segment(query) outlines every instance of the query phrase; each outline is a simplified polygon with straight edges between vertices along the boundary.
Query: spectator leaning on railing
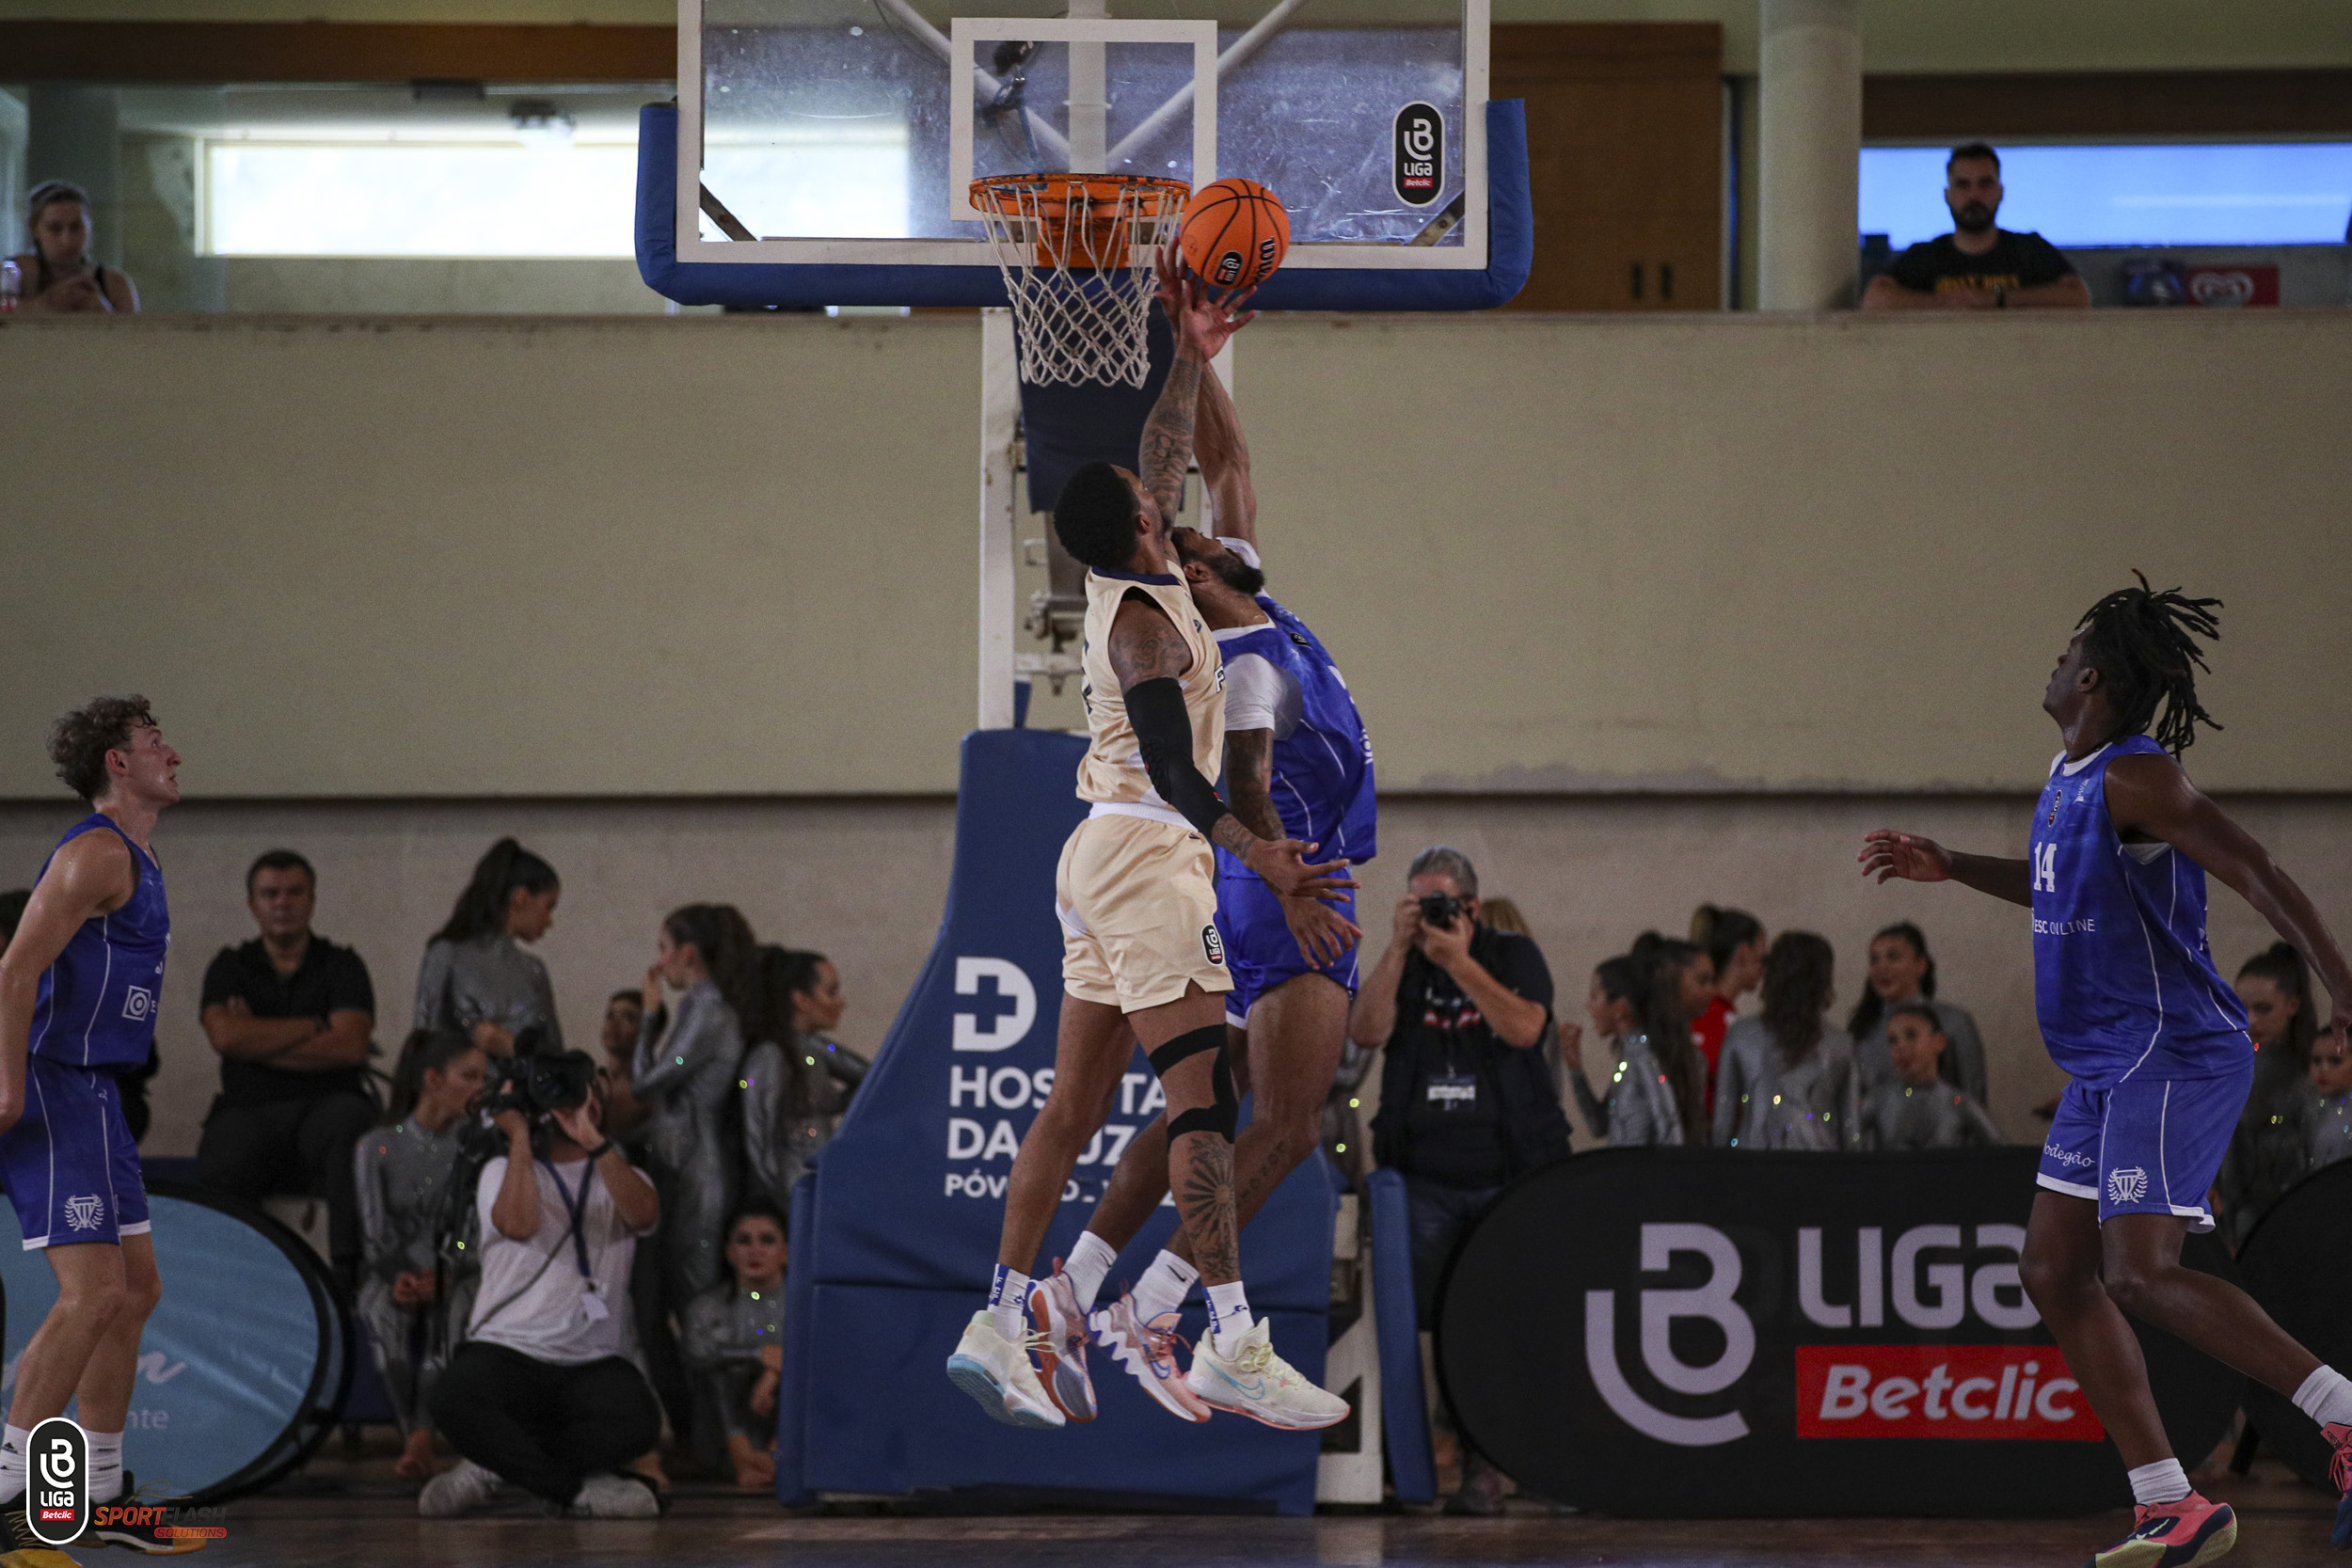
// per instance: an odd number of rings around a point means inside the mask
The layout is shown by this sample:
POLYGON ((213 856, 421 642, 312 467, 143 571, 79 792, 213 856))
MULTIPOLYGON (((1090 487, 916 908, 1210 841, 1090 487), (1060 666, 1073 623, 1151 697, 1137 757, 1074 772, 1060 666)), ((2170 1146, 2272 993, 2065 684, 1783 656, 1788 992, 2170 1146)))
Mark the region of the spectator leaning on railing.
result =
POLYGON ((1998 154, 1987 143, 1972 142, 1954 148, 1947 161, 1947 183, 1944 196, 1954 220, 1954 232, 1909 246, 1885 273, 1872 279, 1861 301, 1864 309, 2088 308, 2092 303, 2087 287, 2064 255, 2037 233, 2006 231, 1996 227, 1995 216, 2003 196, 1998 154))
POLYGON ((34 249, 12 259, 21 273, 20 309, 29 312, 72 313, 134 313, 139 309, 137 292, 126 273, 96 263, 89 251, 93 227, 89 197, 78 184, 53 179, 36 186, 27 200, 27 226, 34 249))
MULTIPOLYGON (((1377 1161, 1403 1175, 1407 1189, 1418 1314, 1424 1328, 1432 1323, 1436 1283, 1458 1240, 1511 1179, 1568 1153, 1568 1131, 1551 1073, 1538 1046, 1549 1028, 1553 986, 1541 952, 1530 938, 1480 924, 1477 872, 1459 850, 1437 846, 1415 858, 1408 875, 1408 893, 1396 906, 1389 947, 1361 986, 1351 1011, 1349 1036, 1359 1047, 1386 1047, 1381 1103, 1373 1129, 1377 1161)), ((1448 1506, 1455 1512, 1498 1513, 1504 1478, 1465 1444, 1461 1490, 1448 1506)))

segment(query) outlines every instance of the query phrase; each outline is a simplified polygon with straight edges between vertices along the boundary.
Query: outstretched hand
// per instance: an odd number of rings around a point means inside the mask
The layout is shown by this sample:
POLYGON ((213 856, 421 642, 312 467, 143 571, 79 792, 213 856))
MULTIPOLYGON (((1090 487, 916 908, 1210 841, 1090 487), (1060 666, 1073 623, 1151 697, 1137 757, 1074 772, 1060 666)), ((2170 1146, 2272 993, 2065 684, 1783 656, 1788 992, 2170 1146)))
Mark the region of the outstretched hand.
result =
POLYGON ((1952 877, 1952 853, 1929 839, 1888 830, 1878 830, 1866 834, 1864 847, 1858 858, 1864 877, 1882 883, 1898 879, 1924 882, 1943 881, 1952 877))
POLYGON ((1348 868, 1345 860, 1310 865, 1304 858, 1319 846, 1285 837, 1279 840, 1253 840, 1242 858, 1276 892, 1286 898, 1311 898, 1334 903, 1345 901, 1348 893, 1359 885, 1342 874, 1348 868))
POLYGON ((1282 904, 1283 917, 1308 963, 1318 970, 1335 966, 1361 939, 1361 929, 1335 906, 1315 898, 1285 899, 1282 904))
POLYGON ((1257 312, 1241 310, 1253 291, 1240 290, 1217 292, 1189 270, 1176 243, 1172 242, 1160 252, 1155 268, 1155 294, 1180 342, 1194 341, 1203 358, 1214 358, 1234 333, 1256 319, 1257 312))

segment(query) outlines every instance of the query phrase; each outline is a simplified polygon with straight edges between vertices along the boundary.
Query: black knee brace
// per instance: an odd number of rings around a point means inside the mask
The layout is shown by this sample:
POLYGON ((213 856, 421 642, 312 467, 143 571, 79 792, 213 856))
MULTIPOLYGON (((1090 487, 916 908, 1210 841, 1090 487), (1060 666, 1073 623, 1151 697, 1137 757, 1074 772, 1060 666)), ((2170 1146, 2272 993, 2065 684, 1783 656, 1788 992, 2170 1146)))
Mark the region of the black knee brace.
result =
POLYGON ((1164 1082, 1167 1074, 1175 1065, 1203 1052, 1216 1052, 1212 1079, 1213 1105, 1185 1112, 1169 1119, 1170 1139, 1200 1132, 1213 1132, 1230 1143, 1234 1137, 1239 1104, 1225 1050, 1228 1039, 1227 1027, 1220 1023, 1178 1036, 1149 1054, 1150 1064, 1164 1082))

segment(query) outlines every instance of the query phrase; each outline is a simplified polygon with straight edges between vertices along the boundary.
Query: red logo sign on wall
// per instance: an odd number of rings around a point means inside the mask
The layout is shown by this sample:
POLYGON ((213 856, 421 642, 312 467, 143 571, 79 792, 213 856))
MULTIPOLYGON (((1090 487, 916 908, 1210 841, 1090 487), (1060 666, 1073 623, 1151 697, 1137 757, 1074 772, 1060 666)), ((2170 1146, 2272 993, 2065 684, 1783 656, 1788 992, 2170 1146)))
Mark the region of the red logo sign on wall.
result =
POLYGON ((2199 306, 2228 308, 2249 306, 2277 307, 2280 303, 2279 268, 2274 264, 2193 266, 2184 269, 2184 281, 2190 299, 2199 306))
POLYGON ((1797 1347, 1797 1423, 1799 1438, 1955 1438, 2099 1441, 2105 1433, 2056 1347, 2031 1345, 1805 1345, 1797 1347))

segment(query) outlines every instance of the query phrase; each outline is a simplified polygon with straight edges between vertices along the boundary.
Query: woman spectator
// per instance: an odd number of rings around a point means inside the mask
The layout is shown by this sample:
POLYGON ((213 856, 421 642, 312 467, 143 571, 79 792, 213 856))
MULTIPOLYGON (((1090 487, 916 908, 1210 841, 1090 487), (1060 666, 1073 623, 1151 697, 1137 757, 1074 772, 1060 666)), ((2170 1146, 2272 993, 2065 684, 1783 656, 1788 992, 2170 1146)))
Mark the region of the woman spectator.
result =
POLYGON ((492 1054, 511 1054, 524 1031, 537 1028, 544 1050, 562 1051, 563 1037, 545 964, 520 945, 538 942, 551 927, 562 886, 552 866, 510 837, 499 840, 478 863, 448 922, 428 943, 419 974, 414 1028, 461 1035, 492 1054))
POLYGON ((380 1124, 358 1141, 354 1154, 363 1253, 357 1306, 372 1342, 382 1381, 405 1441, 394 1473, 412 1481, 434 1475, 427 1401, 453 1339, 448 1325, 465 1323, 474 1283, 470 1272, 444 1268, 439 1241, 469 1110, 485 1086, 486 1060, 481 1049, 461 1036, 417 1031, 407 1038, 394 1071, 387 1111, 380 1124))
POLYGON ((55 179, 36 186, 27 201, 27 225, 34 249, 13 259, 23 278, 20 310, 57 313, 135 313, 139 308, 137 293, 128 274, 95 263, 89 252, 92 226, 89 197, 79 185, 55 179))
POLYGON ((2331 1036, 2312 1041, 2308 1093, 2301 1105, 2306 1135, 2307 1171, 2352 1158, 2352 1051, 2337 1044, 2331 1036))
MULTIPOLYGON (((1623 1042, 1638 1030, 1634 1006, 1635 980, 1631 958, 1623 955, 1607 959, 1595 968, 1585 1004, 1597 1038, 1604 1043, 1612 1058, 1622 1058, 1623 1042)), ((1572 1093, 1586 1128, 1597 1138, 1607 1138, 1610 1118, 1606 1103, 1593 1092, 1584 1069, 1582 1026, 1565 1020, 1557 1024, 1556 1043, 1565 1078, 1564 1101, 1572 1093)))
POLYGON ((665 986, 680 992, 674 1017, 667 1005, 656 1005, 641 1029, 631 1077, 632 1093, 647 1112, 644 1135, 663 1217, 661 1243, 667 1304, 675 1310, 721 1280, 725 1220, 733 1210, 740 1141, 733 1106, 744 1052, 742 1020, 760 1016, 755 938, 733 906, 695 904, 675 911, 659 928, 657 960, 646 975, 644 995, 649 1003, 663 995, 665 986))
POLYGON ((693 1299, 685 1312, 682 1336, 685 1359, 719 1413, 737 1485, 746 1491, 772 1488, 776 1470, 773 1454, 782 1356, 783 1283, 788 1256, 783 1214, 763 1196, 751 1196, 738 1208, 728 1225, 724 1258, 731 1276, 693 1299))
POLYGON ((1607 1101, 1608 1136, 1612 1146, 1680 1145, 1705 1142, 1705 1070, 1690 1023, 1712 992, 1712 971, 1706 954, 1695 946, 1649 932, 1637 939, 1628 958, 1631 980, 1632 1032, 1623 1037, 1623 1051, 1607 1101))
POLYGON ((743 1146, 752 1188, 787 1213, 793 1186, 832 1135, 867 1064, 831 1039, 846 1007, 837 969, 821 955, 770 945, 757 950, 765 1037, 745 1054, 742 1072, 743 1146))
POLYGON ((2217 1181, 2224 1208, 2218 1223, 2232 1247, 2240 1245, 2267 1209, 2307 1172, 2309 1150, 2303 1119, 2316 1022, 2303 959, 2292 945, 2281 941, 2245 962, 2234 986, 2246 1008, 2256 1053, 2253 1082, 2217 1181))
POLYGON ((1813 932, 1787 931, 1772 942, 1763 966, 1761 1016, 1736 1021, 1728 1031, 1722 1058, 1713 1117, 1715 1144, 1750 1149, 1838 1150, 1853 1147, 1859 1131, 1857 1081, 1851 1037, 1825 1020, 1834 993, 1834 954, 1828 942, 1813 932))
POLYGON ((1711 1110, 1724 1039, 1737 1013, 1738 999, 1761 982, 1767 938, 1761 923, 1746 911, 1706 904, 1694 911, 1691 924, 1691 942, 1708 955, 1714 977, 1713 993, 1693 1022, 1693 1034, 1708 1069, 1711 1110))
POLYGON ((1933 1006, 1949 1044, 1939 1064, 1940 1075, 1981 1105, 1989 1104, 1985 1050, 1972 1016, 1962 1007, 1937 998, 1936 968, 1922 930, 1907 921, 1883 927, 1870 940, 1867 986, 1847 1022, 1863 1094, 1899 1077, 1887 1047, 1885 1022, 1888 1009, 1904 1002, 1922 1001, 1933 1006))

